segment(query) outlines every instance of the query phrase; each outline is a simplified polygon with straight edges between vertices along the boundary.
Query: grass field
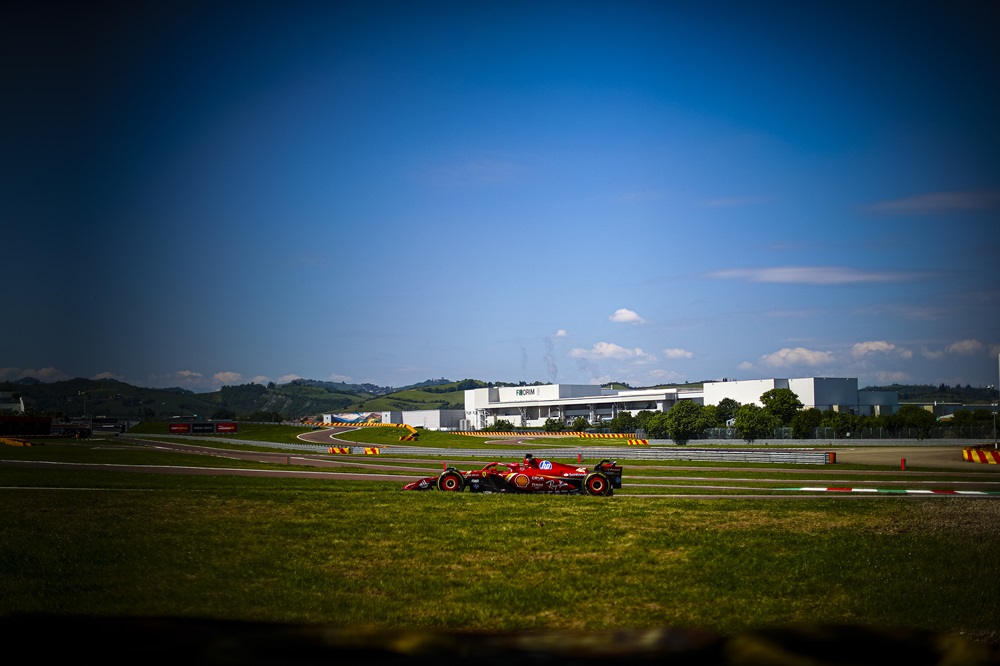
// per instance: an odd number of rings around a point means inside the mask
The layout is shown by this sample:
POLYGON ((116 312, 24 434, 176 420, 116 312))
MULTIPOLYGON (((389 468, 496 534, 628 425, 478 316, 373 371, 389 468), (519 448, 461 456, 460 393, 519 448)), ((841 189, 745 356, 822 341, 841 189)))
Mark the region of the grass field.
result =
MULTIPOLYGON (((727 634, 798 623, 855 624, 934 630, 999 643, 1000 577, 996 576, 996 545, 1000 540, 1000 504, 995 500, 947 499, 698 500, 630 497, 626 489, 612 498, 402 493, 399 483, 39 469, 10 464, 0 465, 0 615, 39 612, 110 616, 164 616, 321 623, 364 628, 407 628, 482 631, 631 629, 662 626, 699 627, 727 634)), ((214 458, 125 447, 97 448, 92 442, 0 450, 0 460, 109 461, 208 466, 214 458)), ((759 473, 759 466, 747 466, 744 477, 759 473)), ((641 475, 657 476, 662 470, 642 470, 641 475)))

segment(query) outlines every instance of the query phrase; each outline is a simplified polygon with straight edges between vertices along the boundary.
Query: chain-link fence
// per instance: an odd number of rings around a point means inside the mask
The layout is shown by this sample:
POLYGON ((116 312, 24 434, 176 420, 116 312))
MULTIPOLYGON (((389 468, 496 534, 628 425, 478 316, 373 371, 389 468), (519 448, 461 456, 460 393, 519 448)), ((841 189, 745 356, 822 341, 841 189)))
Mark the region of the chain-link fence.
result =
MULTIPOLYGON (((933 426, 927 431, 917 428, 862 428, 846 432, 839 432, 834 428, 813 428, 806 439, 918 439, 985 439, 994 440, 996 433, 993 424, 965 426, 939 425, 933 426)), ((693 439, 742 439, 736 428, 709 428, 693 439)), ((792 434, 792 429, 788 427, 775 428, 767 439, 796 439, 792 434)))

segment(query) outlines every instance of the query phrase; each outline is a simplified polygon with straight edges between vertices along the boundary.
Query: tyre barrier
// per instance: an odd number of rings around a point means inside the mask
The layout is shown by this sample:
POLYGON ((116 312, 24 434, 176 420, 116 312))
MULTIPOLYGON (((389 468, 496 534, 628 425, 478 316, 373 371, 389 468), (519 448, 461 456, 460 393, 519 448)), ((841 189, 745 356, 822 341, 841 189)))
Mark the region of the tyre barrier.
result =
POLYGON ((328 453, 333 454, 351 455, 352 454, 380 455, 382 450, 378 447, 329 447, 328 453))
POLYGON ((986 448, 987 445, 963 447, 963 460, 971 462, 990 464, 1000 464, 1000 451, 986 448))
POLYGON ((648 446, 648 439, 628 439, 628 446, 648 446))
POLYGON ((528 437, 555 436, 567 437, 575 433, 559 432, 535 431, 523 431, 519 432, 513 431, 456 431, 451 434, 482 437, 491 437, 495 436, 504 437, 528 437))

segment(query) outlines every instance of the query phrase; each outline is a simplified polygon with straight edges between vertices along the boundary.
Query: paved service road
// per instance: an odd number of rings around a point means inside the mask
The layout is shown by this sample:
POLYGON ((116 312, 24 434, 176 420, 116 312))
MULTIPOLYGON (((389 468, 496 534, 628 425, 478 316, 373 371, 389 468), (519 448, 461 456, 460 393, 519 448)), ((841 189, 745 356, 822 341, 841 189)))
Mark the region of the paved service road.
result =
POLYGON ((846 464, 885 465, 902 467, 901 462, 905 458, 907 469, 926 468, 935 468, 960 469, 964 471, 989 472, 1000 473, 1000 465, 969 462, 963 459, 962 446, 917 446, 911 447, 901 446, 895 447, 875 446, 871 447, 835 447, 837 463, 846 464))

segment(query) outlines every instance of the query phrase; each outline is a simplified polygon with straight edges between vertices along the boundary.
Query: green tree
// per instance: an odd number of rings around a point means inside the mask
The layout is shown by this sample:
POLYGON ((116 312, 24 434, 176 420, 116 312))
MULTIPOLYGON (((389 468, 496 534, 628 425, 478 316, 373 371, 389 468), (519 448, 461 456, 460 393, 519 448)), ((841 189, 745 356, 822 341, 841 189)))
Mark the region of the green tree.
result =
POLYGON ((916 429, 918 439, 922 439, 928 436, 932 427, 936 424, 936 417, 929 411, 915 405, 902 405, 897 412, 889 418, 890 427, 898 431, 906 429, 916 429))
POLYGON ((703 430, 702 414, 703 406, 690 400, 679 400, 665 415, 667 435, 676 443, 680 445, 686 444, 691 438, 696 436, 703 430))
POLYGON ((637 429, 640 428, 648 432, 649 428, 648 427, 655 414, 656 413, 648 410, 642 410, 635 415, 635 424, 637 429))
POLYGON ((242 418, 244 421, 261 423, 265 422, 278 423, 285 420, 283 416, 280 412, 260 411, 256 411, 242 418))
POLYGON ((701 418, 701 430, 703 431, 708 428, 720 427, 725 424, 719 422, 718 409, 717 405, 704 405, 702 409, 701 418))
POLYGON ((636 418, 629 412, 625 412, 621 412, 607 423, 612 432, 625 433, 634 432, 636 428, 636 418))
POLYGON ((484 429, 485 431, 494 432, 507 432, 512 431, 516 428, 510 420, 500 419, 484 429))
POLYGON ((835 430, 835 436, 839 438, 849 436, 858 429, 863 421, 863 417, 851 414, 847 412, 838 412, 831 410, 826 410, 818 427, 829 428, 835 430))
POLYGON ((801 410, 796 412, 791 421, 792 437, 798 439, 806 439, 810 437, 815 428, 819 427, 822 420, 822 412, 818 409, 814 407, 805 410, 801 410))
POLYGON ((758 438, 773 435, 774 429, 781 426, 780 419, 772 414, 767 409, 752 403, 740 406, 735 416, 735 428, 742 438, 748 443, 752 443, 758 438))
POLYGON ((731 419, 735 418, 736 413, 740 406, 740 403, 731 398, 723 398, 717 406, 717 417, 721 425, 726 425, 731 419))
POLYGON ((584 416, 579 416, 573 421, 572 428, 575 432, 582 432, 591 427, 589 422, 584 416))
POLYGON ((790 425, 794 416, 803 406, 803 404, 792 390, 785 388, 776 388, 765 392, 761 395, 760 399, 764 406, 770 413, 778 418, 782 426, 786 426, 790 425))
POLYGON ((547 418, 543 426, 543 430, 547 432, 561 432, 565 430, 565 425, 562 420, 557 419, 553 418, 547 418))
POLYGON ((657 412, 650 418, 645 427, 646 432, 648 437, 654 439, 669 439, 667 413, 657 412))

